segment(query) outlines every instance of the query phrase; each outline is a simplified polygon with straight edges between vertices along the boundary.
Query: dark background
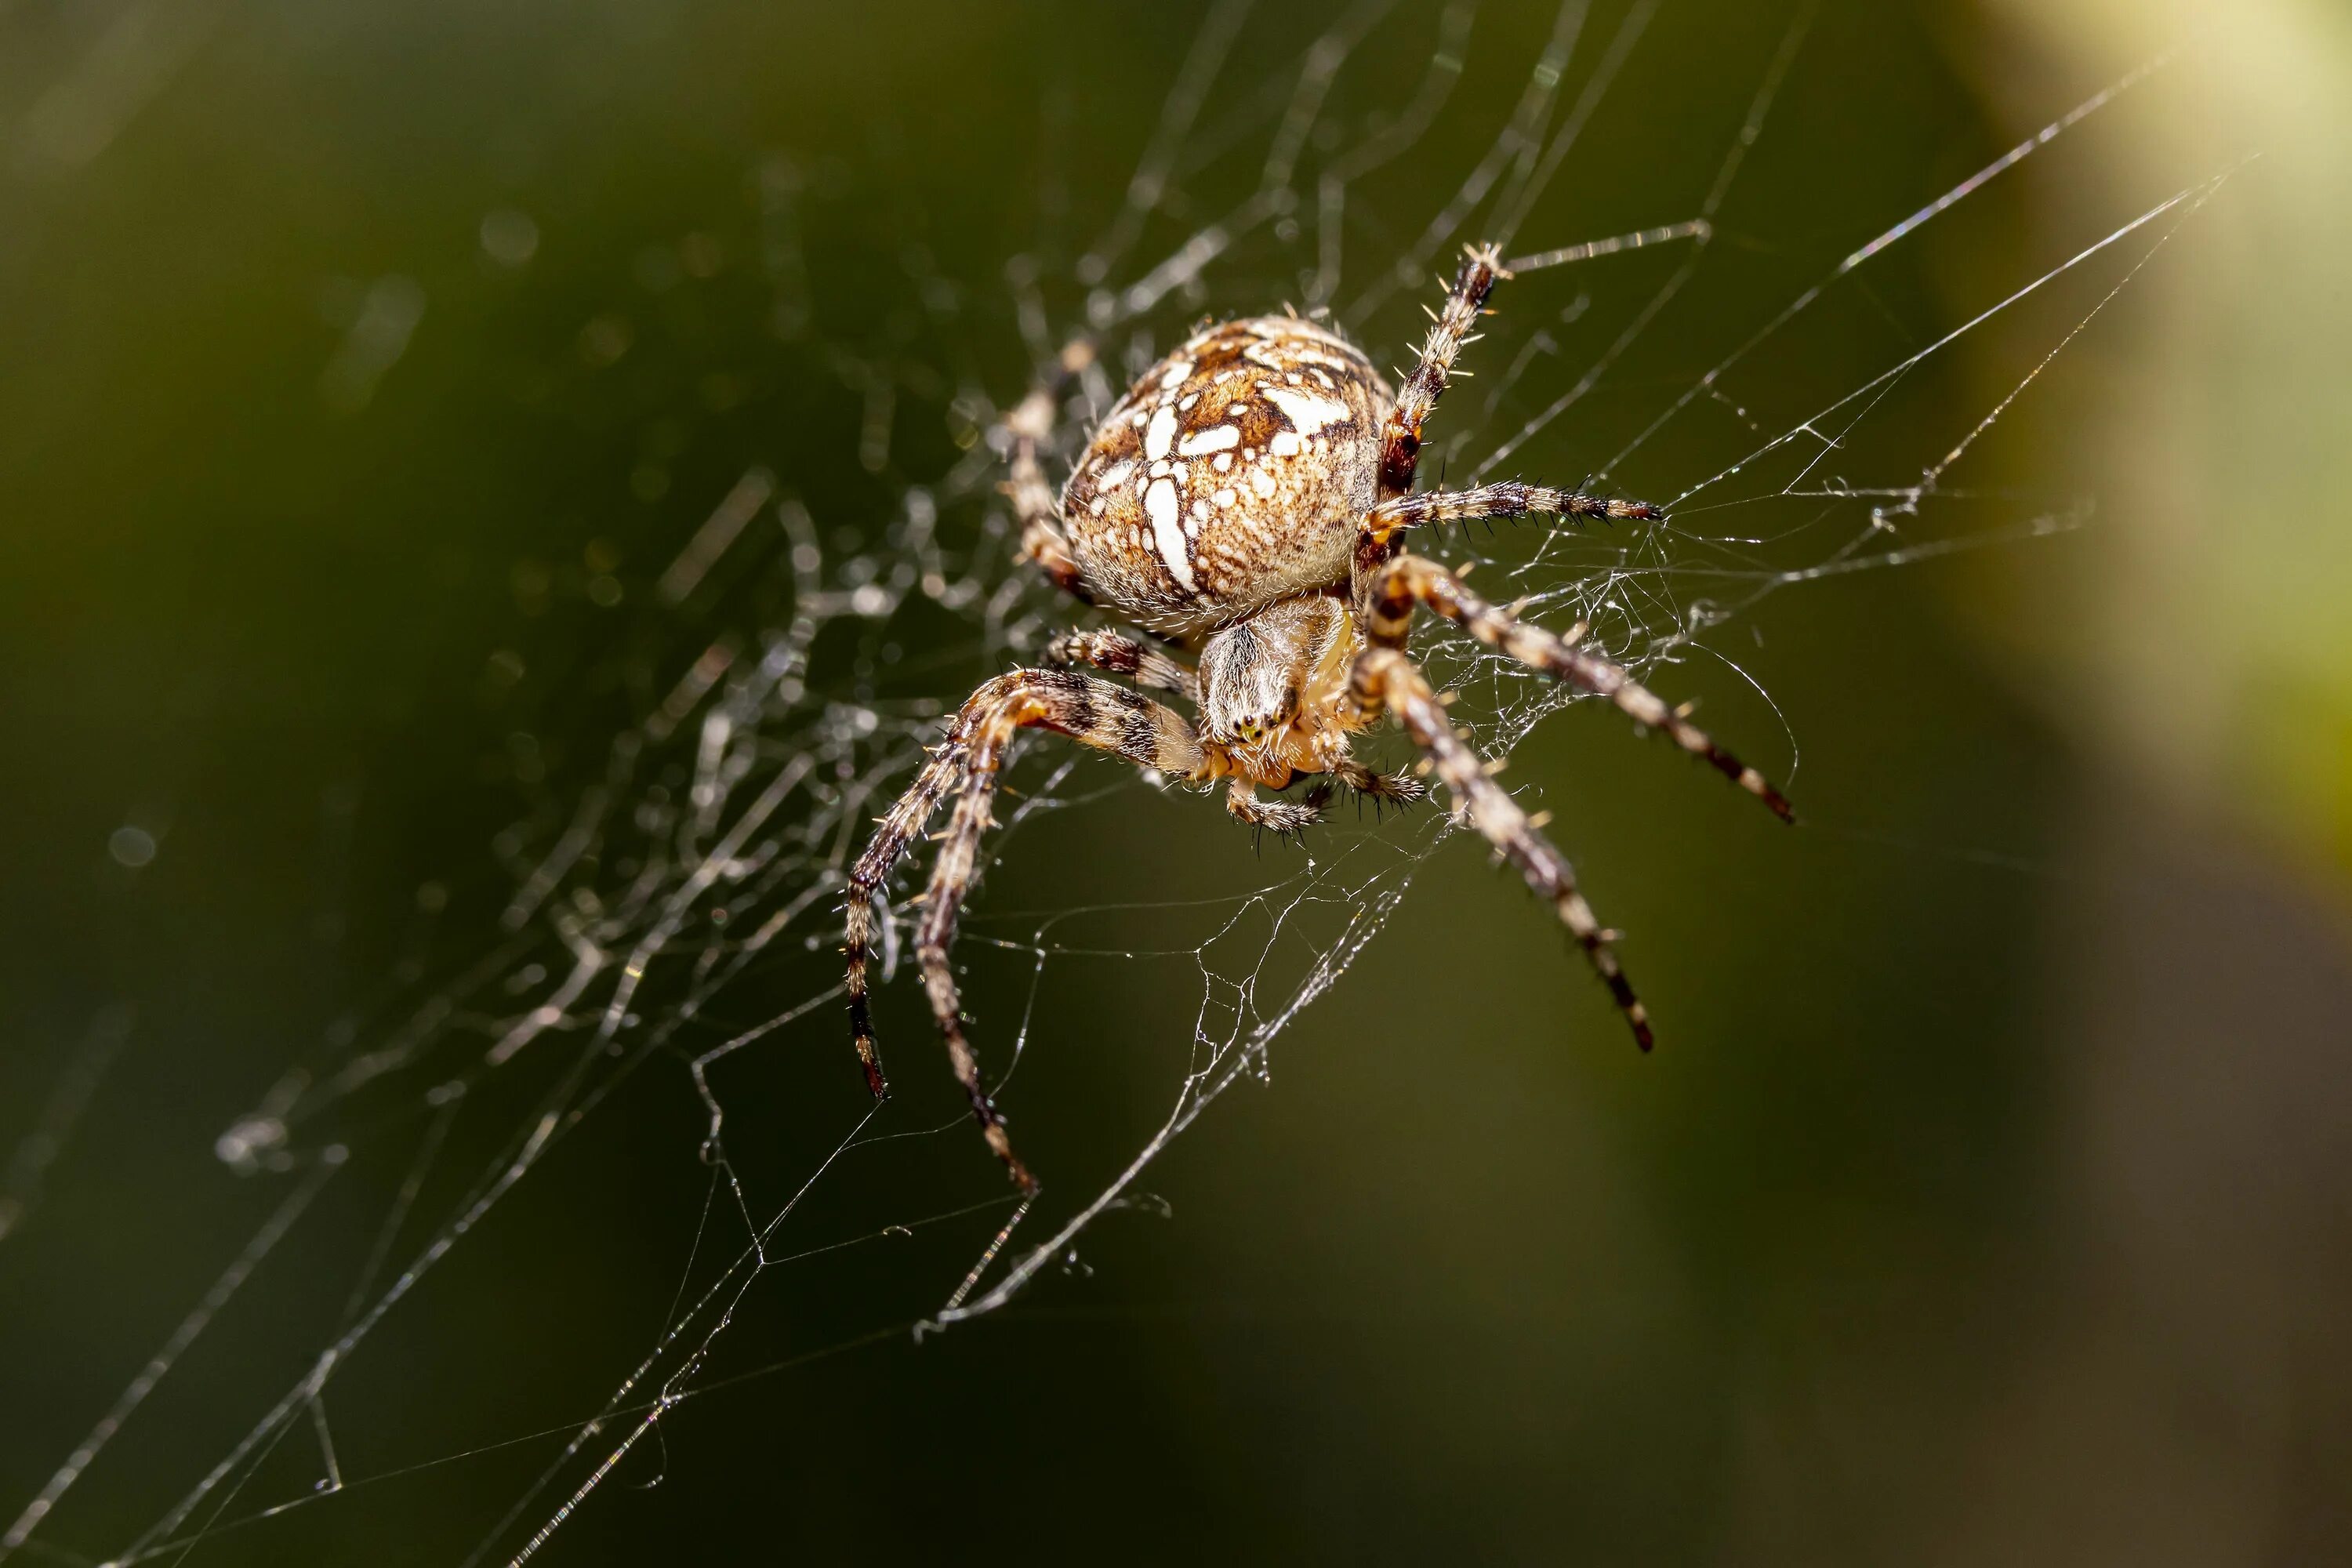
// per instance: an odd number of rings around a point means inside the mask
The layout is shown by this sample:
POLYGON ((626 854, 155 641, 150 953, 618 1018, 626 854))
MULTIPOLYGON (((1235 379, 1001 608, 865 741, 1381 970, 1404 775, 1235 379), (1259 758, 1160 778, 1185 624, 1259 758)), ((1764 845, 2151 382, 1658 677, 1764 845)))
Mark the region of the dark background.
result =
MULTIPOLYGON (((708 1380, 547 1549, 551 1562, 937 1557, 2314 1563, 2352 1555, 2352 551, 2330 235, 2341 236, 2341 21, 2281 1, 2196 33, 2142 8, 1825 7, 1740 187, 1713 258, 1732 286, 1655 329, 1580 429, 1556 429, 1524 461, 1556 478, 1610 450, 1717 354, 1870 237, 2162 48, 2189 56, 1945 218, 1748 374, 1797 416, 2055 266, 2157 200, 2263 154, 2239 174, 2015 405, 1956 479, 1990 496, 1976 549, 1786 587, 1716 637, 1771 702, 1719 663, 1670 670, 1676 696, 1785 773, 1807 826, 1780 832, 1741 801, 1580 706, 1544 724, 1507 779, 1556 816, 1666 1042, 1637 1059, 1557 934, 1471 846, 1450 843, 1360 963, 1150 1173, 1166 1221, 1118 1216, 1011 1308, 917 1344, 905 1331, 952 1288, 1003 1209, 763 1276, 708 1380), (2090 524, 2053 539, 2003 531, 2080 497, 2090 524)), ((236 1175, 213 1142, 287 1065, 494 936, 500 826, 571 792, 736 605, 651 607, 651 583, 748 462, 854 534, 953 458, 940 407, 961 380, 1009 402, 1024 365, 1003 265, 1059 230, 1091 234, 1113 210, 1198 18, 1192 6, 0 5, 0 1150, 38 1127, 77 1063, 107 1061, 71 1138, 0 1232, 0 1516, 32 1496, 290 1187, 236 1175), (782 156, 799 192, 804 296, 753 275, 760 172, 782 156), (403 352, 381 374, 335 367, 369 309, 423 301, 403 352), (860 466, 865 376, 902 385, 904 428, 881 474, 860 466)), ((458 1562, 487 1534, 665 1323, 708 1192, 697 1107, 674 1067, 637 1079, 446 1262, 328 1386, 326 1406, 351 1485, 184 1557, 233 1563, 458 1562)), ((289 1385, 346 1290, 407 1146, 353 1122, 354 1162, 19 1560, 94 1562, 159 1517, 289 1385)), ((1173 958, 1068 958, 1048 968, 1013 1100, 1025 1141, 1104 1176, 1165 1111, 1202 1002, 1189 916, 1107 926, 1102 946, 1173 958)), ((1789 17, 1742 5, 1670 4, 1524 240, 1529 247, 1673 220, 1692 211, 1789 17)), ((974 910, 976 931, 1036 929, 1016 911, 1222 896, 1274 874, 1210 805, 1104 786, 1022 827, 974 910)), ((1890 405, 1867 473, 1900 482, 1946 451, 2097 303, 2121 265, 2003 314, 1890 405)), ((902 979, 885 995, 920 1170, 844 1171, 885 1222, 998 1198, 902 979)), ((768 1208, 860 1109, 829 1009, 781 1047, 811 1099, 769 1098, 753 1076, 730 1095, 740 1157, 768 1208)), ((1491 137, 1550 8, 1493 4, 1463 100, 1398 163, 1392 233, 1411 233, 1491 137)), ((1220 86, 1286 80, 1315 8, 1270 12, 1220 86)), ((887 679, 950 701, 989 671, 968 626, 887 679)), ((306 1425, 224 1513, 304 1496, 321 1460, 306 1425)), ((969 994, 984 1050, 1030 968, 1019 954, 975 957, 969 994)), ((1213 275, 1207 310, 1268 309, 1292 276, 1264 258, 1213 275)), ((1427 13, 1404 5, 1360 67, 1405 91, 1427 13)), ((1708 468, 1670 443, 1626 484, 1678 490, 1708 468)), ((829 949, 736 1011, 817 994, 829 949)), ((1594 281, 1596 346, 1645 296, 1594 281)), ((1403 297, 1367 325, 1400 360, 1418 319, 1403 297)), ((499 1561, 578 1482, 579 1468, 496 1540, 499 1561)), ((1559 313, 1581 283, 1531 278, 1528 319, 1559 313)))

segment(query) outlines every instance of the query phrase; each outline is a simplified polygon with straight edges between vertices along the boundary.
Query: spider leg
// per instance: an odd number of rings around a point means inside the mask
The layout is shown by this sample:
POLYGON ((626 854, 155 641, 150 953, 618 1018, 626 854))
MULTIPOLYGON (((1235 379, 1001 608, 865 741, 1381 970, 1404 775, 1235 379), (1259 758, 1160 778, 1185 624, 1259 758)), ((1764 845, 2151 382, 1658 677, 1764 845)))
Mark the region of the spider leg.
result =
POLYGON ((1418 780, 1403 774, 1382 774, 1344 757, 1329 765, 1322 777, 1300 801, 1258 799, 1253 782, 1238 775, 1229 780, 1227 811, 1245 826, 1284 836, 1295 836, 1323 819, 1336 788, 1340 786, 1375 801, 1405 804, 1424 798, 1428 788, 1418 780))
POLYGON ((963 776, 970 745, 970 704, 945 742, 934 749, 914 783, 878 822, 877 831, 852 869, 845 910, 847 999, 855 1045, 870 1093, 877 1100, 887 1097, 888 1086, 873 1035, 867 980, 877 896, 909 842, 921 832, 949 790, 963 776))
POLYGON ((1676 710, 1636 682, 1622 666, 1574 647, 1563 638, 1480 599, 1436 562, 1401 554, 1382 566, 1371 582, 1365 606, 1366 631, 1373 644, 1396 649, 1403 647, 1415 605, 1424 605, 1512 658, 1588 692, 1604 696, 1640 724, 1666 732, 1684 750, 1700 757, 1787 822, 1795 821, 1790 804, 1761 774, 1717 744, 1676 710))
POLYGON ((1139 687, 1171 692, 1197 706, 1200 700, 1198 677, 1193 668, 1116 630, 1068 632, 1050 642, 1045 652, 1046 662, 1061 668, 1082 664, 1102 670, 1132 676, 1139 687))
POLYGON ((1056 403, 1052 388, 1043 385, 1034 388, 1004 420, 1012 442, 1006 489, 1021 527, 1020 555, 1035 563, 1056 586, 1087 605, 1095 602, 1062 530, 1058 500, 1045 479, 1038 452, 1050 434, 1056 403))
POLYGON ((1349 684, 1354 700, 1369 710, 1391 713, 1425 754, 1448 789, 1454 816, 1465 816, 1519 871, 1531 889, 1549 901, 1603 981, 1643 1051, 1654 1043, 1645 1010, 1623 973, 1606 932, 1578 889, 1570 863, 1538 832, 1538 825, 1491 778, 1481 757, 1458 735, 1425 678, 1402 652, 1393 647, 1374 646, 1357 657, 1349 684))
POLYGON ((1377 773, 1350 759, 1342 759, 1328 769, 1329 775, 1339 784, 1360 795, 1402 805, 1423 799, 1428 793, 1427 788, 1421 781, 1403 773, 1391 774, 1377 773))
POLYGON ((1489 246, 1469 247, 1443 308, 1434 318, 1417 361, 1384 425, 1379 471, 1380 497, 1384 500, 1410 493, 1415 479, 1423 426, 1447 385, 1458 351, 1473 338, 1471 331, 1497 279, 1504 275, 1496 251, 1489 246))
POLYGON ((1261 800, 1256 797, 1254 784, 1247 779, 1236 776, 1230 781, 1227 795, 1227 809, 1239 822, 1256 829, 1269 829, 1280 836, 1297 835, 1320 819, 1322 812, 1320 802, 1293 802, 1281 799, 1261 800))
POLYGON ((954 1069, 991 1148, 1024 1192, 1034 1192, 1036 1181, 1014 1155, 961 1024, 960 999, 950 962, 961 909, 977 874, 979 843, 992 821, 991 805, 1008 746, 1022 727, 1047 728, 1137 763, 1184 777, 1200 772, 1206 759, 1190 724, 1176 712, 1139 694, 1101 680, 1065 671, 1015 670, 984 684, 961 710, 945 743, 887 816, 853 873, 848 918, 850 1014, 870 1087, 879 1081, 864 973, 870 936, 871 904, 897 859, 950 789, 961 786, 927 890, 917 933, 917 954, 929 1001, 954 1069))
POLYGON ((1539 515, 1612 521, 1658 521, 1664 512, 1652 504, 1507 480, 1459 491, 1435 490, 1386 499, 1374 505, 1363 527, 1383 546, 1402 529, 1425 525, 1539 515))

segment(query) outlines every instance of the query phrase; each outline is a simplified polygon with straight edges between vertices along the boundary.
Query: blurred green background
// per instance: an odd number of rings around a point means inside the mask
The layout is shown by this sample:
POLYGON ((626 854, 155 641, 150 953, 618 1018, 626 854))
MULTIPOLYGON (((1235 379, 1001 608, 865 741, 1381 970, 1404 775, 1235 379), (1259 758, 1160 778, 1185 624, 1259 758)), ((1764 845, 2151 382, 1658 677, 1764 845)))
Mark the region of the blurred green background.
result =
MULTIPOLYGON (((1514 755, 1662 1018, 1660 1052, 1637 1059, 1559 933, 1454 842, 1360 963, 1175 1147, 1146 1184, 1172 1211, 1089 1232, 1080 1260, 993 1316, 916 1343, 902 1331, 937 1306, 1002 1209, 883 1254, 815 1258, 762 1278, 718 1370, 744 1376, 680 1408, 547 1547, 550 1561, 1193 1559, 2309 1563, 2352 1558, 2352 542, 2344 255, 2352 42, 2339 7, 1825 5, 1722 224, 1727 293, 1695 290, 1592 402, 1520 459, 1572 479, 1855 246, 2164 49, 2167 70, 1942 218, 1753 366, 1744 395, 1801 417, 2174 192, 2237 171, 1953 473, 1989 498, 1975 549, 1785 588, 1713 637, 1769 695, 1695 659, 1664 673, 1718 732, 1780 771, 1808 819, 1801 832, 1577 707, 1514 755), (2082 496, 2088 524, 2000 542, 2003 527, 2082 496)), ((751 463, 806 501, 832 540, 870 542, 956 455, 951 398, 1017 395, 1026 362, 1005 266, 1107 222, 1201 16, 1197 6, 0 2, 0 1517, 33 1497, 288 1190, 215 1156, 289 1062, 498 940, 499 830, 581 787, 627 723, 752 599, 656 606, 655 582, 751 463), (63 1149, 26 1157, 62 1086, 104 1060, 63 1149), (896 438, 874 467, 859 448, 887 384, 896 438)), ((647 1075, 533 1177, 341 1369, 324 1401, 352 1486, 205 1538, 178 1562, 457 1563, 490 1536, 501 1562, 581 1476, 495 1532, 665 1322, 703 1219, 698 1108, 675 1066, 647 1075)), ((138 1536, 231 1447, 325 1341, 408 1146, 353 1121, 359 1159, 17 1559, 95 1562, 138 1536)), ((1790 13, 1672 0, 1522 237, 1530 247, 1687 216, 1790 13)), ((1175 958, 1049 966, 1010 1103, 1049 1174, 1108 1172, 1170 1103, 1202 989, 1175 958)), ((1097 777, 1084 804, 1022 826, 972 929, 1034 931, 1016 912, 1233 896, 1276 873, 1213 808, 1097 777)), ((2003 399, 2123 274, 2067 279, 1906 382, 1854 482, 1906 482, 2003 399)), ((1463 96, 1387 174, 1349 262, 1404 240, 1483 153, 1552 21, 1549 5, 1482 5, 1463 96)), ((730 1141, 772 1201, 856 1120, 854 1076, 828 1007, 730 1096, 730 1141)), ((903 977, 885 998, 905 1131, 973 1204, 998 1198, 903 977)), ((1417 80, 1433 14, 1411 4, 1350 60, 1338 120, 1352 127, 1417 80)), ((1647 294, 1532 277, 1498 300, 1590 353, 1647 294)), ((1255 16, 1218 81, 1244 106, 1339 13, 1291 6, 1255 16)), ((881 680, 953 701, 1003 650, 968 627, 881 680)), ((1032 1005, 1019 953, 976 956, 968 978, 983 1052, 1032 1005)), ((321 1456, 306 1426, 221 1514, 308 1493, 321 1456)), ((1210 311, 1266 309, 1296 290, 1286 261, 1212 273, 1210 311)), ((927 1173, 840 1180, 897 1221, 941 1212, 927 1173)), ((1671 492, 1708 472, 1706 448, 1666 446, 1621 482, 1671 492)), ((1101 946, 1186 949, 1207 939, 1177 918, 1108 930, 1101 946)), ((1482 449, 1568 384, 1575 355, 1537 369, 1482 449)), ((1400 360, 1419 318, 1403 296, 1365 326, 1400 360)), ((769 1001, 815 994, 823 943, 769 1001)))

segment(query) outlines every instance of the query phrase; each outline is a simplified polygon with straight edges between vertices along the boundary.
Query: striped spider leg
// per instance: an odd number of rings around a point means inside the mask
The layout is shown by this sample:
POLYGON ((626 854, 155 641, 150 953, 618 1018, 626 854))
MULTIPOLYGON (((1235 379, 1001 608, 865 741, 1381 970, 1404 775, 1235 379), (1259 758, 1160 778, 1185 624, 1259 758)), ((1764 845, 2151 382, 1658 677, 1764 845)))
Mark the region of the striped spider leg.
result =
POLYGON ((1609 989, 1643 1050, 1654 1044, 1647 1016, 1610 947, 1613 934, 1601 928, 1579 891, 1570 862, 1540 834, 1540 820, 1529 816, 1492 780, 1482 759, 1459 737, 1423 676, 1403 652, 1414 608, 1425 606, 1504 654, 1580 689, 1607 697, 1641 724, 1664 731, 1686 751, 1704 759, 1788 822, 1795 819, 1780 792, 1616 665, 1481 599, 1436 563, 1400 554, 1380 568, 1364 608, 1369 647, 1358 659, 1351 679, 1352 695, 1366 710, 1392 716, 1428 756, 1454 805, 1555 910, 1609 989))
POLYGON ((1034 565, 1057 587, 1087 606, 1096 603, 1062 527, 1055 495, 1046 481, 1039 453, 1052 436, 1059 388, 1093 361, 1092 344, 1080 338, 1064 346, 1050 377, 1038 382, 1005 418, 1003 426, 1010 443, 1005 492, 1012 501, 1020 528, 1018 553, 1034 565))
POLYGON ((1487 772, 1485 763, 1454 730, 1441 702, 1405 652, 1414 609, 1424 606, 1508 657, 1582 690, 1608 698, 1640 724, 1662 731, 1759 799, 1785 821, 1794 821, 1790 806, 1778 790, 1613 662, 1484 600, 1435 562, 1401 552, 1401 533, 1413 525, 1540 515, 1612 521, 1656 521, 1664 514, 1650 504, 1511 481, 1461 490, 1412 493, 1423 426, 1446 386, 1453 363, 1502 271, 1491 248, 1471 250, 1384 430, 1380 500, 1363 519, 1352 573, 1356 616, 1367 643, 1351 673, 1350 691, 1367 719, 1384 711, 1406 730, 1448 788, 1454 805, 1554 908, 1610 991, 1643 1050, 1654 1044, 1648 1017, 1612 950, 1612 933, 1601 927, 1577 887, 1571 866, 1487 772))
POLYGON ((950 955, 961 908, 977 873, 979 843, 992 821, 991 806, 1009 744, 1023 727, 1051 730, 1136 763, 1184 778, 1203 773, 1207 760, 1190 722, 1171 710, 1132 690, 1071 671, 1016 670, 985 683, 970 698, 910 789, 891 809, 851 872, 846 908, 846 985, 855 1041, 870 1090, 879 1099, 887 1091, 873 1032, 866 973, 872 944, 875 902, 886 888, 890 870, 951 791, 957 794, 923 900, 915 946, 926 992, 951 1064, 989 1146, 1024 1193, 1034 1193, 1037 1182, 1015 1155, 964 1030, 950 955))

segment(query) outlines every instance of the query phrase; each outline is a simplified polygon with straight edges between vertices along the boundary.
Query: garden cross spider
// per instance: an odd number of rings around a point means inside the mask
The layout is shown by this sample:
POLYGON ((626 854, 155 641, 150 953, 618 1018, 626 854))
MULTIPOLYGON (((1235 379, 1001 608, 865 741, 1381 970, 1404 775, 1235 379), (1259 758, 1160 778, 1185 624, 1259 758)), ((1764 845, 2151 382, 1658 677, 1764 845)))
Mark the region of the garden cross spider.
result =
MULTIPOLYGON (((921 910, 915 949, 938 1027, 988 1144, 1025 1194, 1037 1184, 1013 1150, 965 1033, 949 954, 1009 743, 1021 727, 1045 728, 1191 784, 1228 781, 1227 808, 1244 824, 1291 833, 1315 821, 1335 784, 1377 799, 1412 800, 1423 787, 1351 760, 1349 739, 1387 715, 1407 732, 1465 816, 1555 909, 1606 985, 1644 1050, 1653 1043, 1648 1019, 1564 858, 1498 784, 1405 651, 1413 611, 1424 606, 1509 657, 1616 706, 1706 761, 1789 821, 1780 794, 1611 660, 1486 602, 1437 563, 1402 552, 1402 533, 1414 525, 1531 515, 1654 521, 1664 514, 1652 505, 1516 482, 1412 493, 1423 428, 1503 268, 1493 247, 1471 247, 1399 396, 1392 397, 1361 352, 1324 326, 1289 315, 1231 321, 1202 330, 1141 377, 1097 428, 1056 503, 1038 460, 1057 405, 1053 387, 1037 387, 1010 416, 1010 495, 1022 524, 1021 553, 1081 603, 1110 609, 1198 659, 1197 668, 1113 630, 1070 633, 1050 645, 1047 669, 1016 669, 984 683, 963 706, 909 790, 891 807, 851 874, 845 914, 848 1013, 870 1090, 887 1092, 872 1031, 866 971, 877 899, 895 863, 951 792, 957 795, 921 910), (1126 676, 1195 707, 1195 720, 1132 689, 1075 671, 1076 664, 1126 676), (1303 803, 1256 797, 1301 773, 1325 776, 1303 803)), ((1064 354, 1064 374, 1085 368, 1089 352, 1080 344, 1064 354)))

